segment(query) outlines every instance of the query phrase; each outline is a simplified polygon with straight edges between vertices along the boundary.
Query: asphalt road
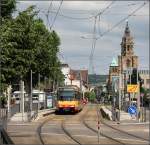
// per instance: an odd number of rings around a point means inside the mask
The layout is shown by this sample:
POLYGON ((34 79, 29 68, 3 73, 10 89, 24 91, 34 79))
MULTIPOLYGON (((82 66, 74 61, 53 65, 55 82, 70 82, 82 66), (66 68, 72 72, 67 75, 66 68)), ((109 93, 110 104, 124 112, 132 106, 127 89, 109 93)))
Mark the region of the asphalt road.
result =
POLYGON ((148 135, 149 131, 148 128, 148 124, 116 124, 115 122, 103 120, 102 124, 102 120, 99 116, 100 120, 100 134, 99 136, 97 132, 98 130, 98 120, 97 107, 98 106, 89 104, 90 105, 86 105, 82 111, 76 114, 64 114, 60 115, 52 114, 48 116, 31 123, 12 123, 10 122, 8 126, 8 132, 14 143, 19 144, 98 144, 98 140, 100 144, 148 144, 148 135))

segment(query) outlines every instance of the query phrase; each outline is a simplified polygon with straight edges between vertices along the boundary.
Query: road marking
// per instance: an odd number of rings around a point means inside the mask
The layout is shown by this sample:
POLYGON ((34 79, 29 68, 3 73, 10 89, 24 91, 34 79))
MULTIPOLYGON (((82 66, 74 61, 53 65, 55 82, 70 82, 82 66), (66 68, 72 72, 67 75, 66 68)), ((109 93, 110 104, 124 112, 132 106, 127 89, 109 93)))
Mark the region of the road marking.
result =
POLYGON ((28 126, 39 125, 39 123, 35 124, 8 124, 8 126, 28 126))
MULTIPOLYGON (((85 137, 97 138, 97 136, 89 135, 72 135, 72 136, 85 137)), ((101 137, 99 138, 104 139, 106 137, 101 137)))
MULTIPOLYGON (((141 123, 143 122, 139 123, 138 122, 134 123, 120 123, 119 125, 147 125, 149 124, 149 122, 145 122, 141 123)), ((113 126, 119 126, 117 125, 119 124, 109 124, 113 126)))
POLYGON ((124 140, 137 142, 146 142, 147 143, 149 141, 145 141, 133 139, 126 138, 128 139, 122 138, 115 138, 113 139, 120 140, 124 140))
POLYGON ((58 133, 40 133, 43 135, 65 135, 66 137, 66 134, 58 133))

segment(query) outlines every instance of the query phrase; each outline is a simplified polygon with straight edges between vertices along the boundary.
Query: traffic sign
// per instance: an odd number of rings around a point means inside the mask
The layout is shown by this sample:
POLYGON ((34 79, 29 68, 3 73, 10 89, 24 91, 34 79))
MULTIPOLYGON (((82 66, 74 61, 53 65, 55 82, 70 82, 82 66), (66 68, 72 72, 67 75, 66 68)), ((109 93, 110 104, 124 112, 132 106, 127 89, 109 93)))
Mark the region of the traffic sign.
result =
POLYGON ((128 113, 131 115, 136 115, 137 114, 137 110, 136 106, 133 105, 128 108, 128 113))
POLYGON ((139 91, 139 85, 127 85, 127 92, 130 93, 135 93, 139 91))

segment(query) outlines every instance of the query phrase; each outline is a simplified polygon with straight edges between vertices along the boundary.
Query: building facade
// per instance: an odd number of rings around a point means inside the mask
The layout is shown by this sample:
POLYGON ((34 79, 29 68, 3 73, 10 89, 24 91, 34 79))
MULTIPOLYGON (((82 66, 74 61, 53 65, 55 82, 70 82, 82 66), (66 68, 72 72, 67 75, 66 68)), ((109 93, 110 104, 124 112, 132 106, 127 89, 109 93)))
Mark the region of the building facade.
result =
POLYGON ((64 85, 75 85, 80 88, 82 88, 80 89, 84 92, 87 91, 88 87, 88 70, 74 70, 70 68, 68 64, 62 64, 61 70, 65 77, 64 81, 64 85))
MULTIPOLYGON (((108 87, 110 91, 112 87, 112 78, 115 76, 121 76, 121 83, 120 88, 122 92, 126 92, 126 88, 125 84, 129 78, 129 74, 124 74, 124 71, 127 70, 134 69, 134 68, 138 70, 139 68, 138 69, 139 64, 138 57, 134 52, 134 43, 133 38, 131 34, 131 32, 129 28, 128 22, 127 21, 126 25, 123 37, 122 36, 121 47, 121 53, 118 57, 118 60, 113 59, 113 60, 110 66, 109 67, 109 72, 108 87)), ((149 74, 149 70, 140 70, 139 73, 140 76, 144 81, 143 87, 147 89, 149 88, 150 84, 149 74)))

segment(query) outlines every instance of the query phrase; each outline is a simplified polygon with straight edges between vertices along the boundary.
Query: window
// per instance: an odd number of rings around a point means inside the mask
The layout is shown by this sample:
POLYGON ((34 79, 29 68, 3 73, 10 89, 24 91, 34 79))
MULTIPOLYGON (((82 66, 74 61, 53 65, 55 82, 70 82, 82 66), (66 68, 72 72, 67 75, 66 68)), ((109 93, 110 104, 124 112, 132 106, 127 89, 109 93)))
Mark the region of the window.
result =
POLYGON ((146 79, 146 84, 150 84, 150 79, 146 79))
POLYGON ((127 67, 130 67, 131 63, 131 62, 128 58, 126 63, 127 65, 127 67))
POLYGON ((131 50, 130 49, 130 45, 127 45, 127 51, 131 50))

